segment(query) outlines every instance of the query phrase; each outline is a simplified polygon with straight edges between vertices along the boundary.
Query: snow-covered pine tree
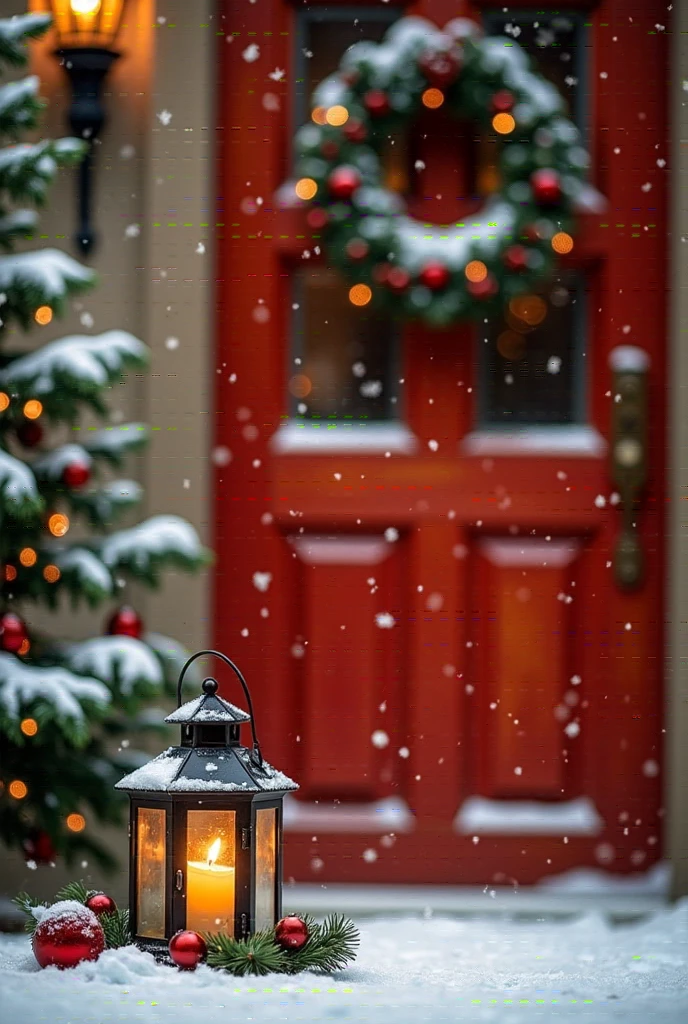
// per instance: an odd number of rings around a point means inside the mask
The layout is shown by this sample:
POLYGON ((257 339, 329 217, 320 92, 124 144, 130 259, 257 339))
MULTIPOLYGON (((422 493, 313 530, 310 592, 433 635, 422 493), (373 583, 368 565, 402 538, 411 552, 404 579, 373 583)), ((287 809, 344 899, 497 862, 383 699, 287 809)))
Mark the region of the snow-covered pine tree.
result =
MULTIPOLYGON (((75 606, 115 602, 121 581, 129 577, 154 586, 166 565, 194 571, 209 559, 192 527, 179 517, 158 515, 132 528, 110 531, 120 515, 141 498, 141 487, 133 480, 112 479, 103 472, 147 442, 144 424, 109 425, 104 393, 130 369, 147 365, 147 348, 125 331, 111 330, 98 336, 70 336, 22 354, 17 339, 36 320, 61 314, 70 296, 95 284, 93 272, 57 249, 14 252, 16 239, 32 239, 37 213, 21 204, 41 205, 60 165, 77 162, 84 153, 84 142, 70 138, 26 144, 18 141, 25 131, 36 127, 42 104, 35 75, 0 85, 0 746, 0 836, 6 845, 23 847, 27 859, 44 860, 90 854, 106 867, 113 862, 92 823, 121 821, 122 803, 112 784, 137 765, 134 738, 161 720, 144 707, 151 697, 171 690, 184 652, 179 643, 158 635, 137 636, 140 624, 134 615, 116 614, 110 634, 73 643, 49 637, 32 625, 31 607, 56 608, 64 595, 75 606), (80 413, 90 410, 103 420, 96 430, 80 425, 80 413), (83 539, 70 542, 69 521, 84 521, 83 539)), ((48 29, 50 16, 30 14, 0 21, 0 70, 26 64, 28 41, 48 29)))

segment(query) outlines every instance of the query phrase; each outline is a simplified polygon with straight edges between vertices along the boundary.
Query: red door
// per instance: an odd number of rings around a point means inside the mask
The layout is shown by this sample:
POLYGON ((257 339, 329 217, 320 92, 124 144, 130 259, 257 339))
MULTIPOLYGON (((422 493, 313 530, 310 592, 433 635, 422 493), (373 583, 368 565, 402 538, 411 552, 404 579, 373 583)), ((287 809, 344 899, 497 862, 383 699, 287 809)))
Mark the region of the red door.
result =
MULTIPOLYGON (((285 874, 301 880, 418 883, 530 882, 583 865, 621 872, 645 871, 660 858, 663 604, 666 124, 664 6, 649 0, 629 14, 624 0, 532 10, 529 4, 473 5, 468 14, 525 45, 568 98, 593 156, 592 181, 608 200, 606 212, 582 216, 574 252, 522 315, 521 333, 501 322, 439 330, 389 324, 346 303, 346 289, 324 262, 320 240, 297 213, 281 210, 277 192, 290 175, 292 133, 309 115, 310 89, 336 66, 345 47, 360 39, 380 39, 391 19, 414 12, 441 25, 458 14, 456 3, 428 0, 411 6, 225 1, 220 25, 217 142, 219 178, 215 476, 215 642, 239 662, 257 696, 258 725, 268 758, 302 783, 286 812, 285 874)), ((486 148, 468 128, 427 121, 387 159, 387 180, 406 192, 411 212, 438 222, 457 216, 496 185, 486 148)))

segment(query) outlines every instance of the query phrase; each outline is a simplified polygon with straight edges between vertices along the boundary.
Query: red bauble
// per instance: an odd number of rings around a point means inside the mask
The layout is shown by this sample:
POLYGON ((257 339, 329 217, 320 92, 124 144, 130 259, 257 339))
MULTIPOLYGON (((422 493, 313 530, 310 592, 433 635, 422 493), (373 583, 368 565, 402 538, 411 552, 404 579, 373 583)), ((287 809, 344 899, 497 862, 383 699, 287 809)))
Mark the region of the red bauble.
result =
POLYGON ((524 246, 518 245, 513 245, 508 247, 503 256, 504 263, 507 268, 512 271, 522 271, 528 268, 528 251, 524 246))
POLYGON ((309 227, 315 230, 320 230, 328 224, 329 220, 329 215, 325 210, 319 207, 314 207, 309 210, 306 215, 306 220, 309 227))
POLYGON ((365 259, 369 252, 369 245, 365 240, 358 238, 353 238, 347 243, 345 248, 347 256, 351 259, 356 261, 365 259))
POLYGON ((380 117, 389 113, 391 108, 388 96, 386 92, 380 89, 372 89, 367 92, 363 98, 364 105, 370 114, 375 117, 380 117))
POLYGON ((36 864, 48 864, 55 861, 57 856, 57 852, 50 837, 47 832, 40 830, 33 830, 29 835, 22 843, 25 859, 28 861, 32 861, 36 864))
POLYGON ((328 140, 322 144, 320 148, 321 153, 324 158, 329 160, 333 160, 338 156, 339 150, 338 144, 332 140, 328 140))
POLYGON ((437 291, 446 287, 450 280, 450 272, 444 264, 437 262, 427 263, 421 271, 419 277, 421 282, 432 291, 437 291))
POLYGON ((17 615, 11 612, 5 612, 0 617, 0 648, 5 651, 15 653, 20 649, 23 643, 27 638, 26 626, 22 619, 17 615))
POLYGON ((400 293, 406 290, 410 284, 411 280, 411 275, 404 267, 392 267, 387 274, 385 283, 393 292, 400 293))
POLYGON ((122 606, 113 614, 108 623, 107 630, 110 635, 118 635, 129 636, 137 639, 141 637, 143 630, 143 621, 136 611, 131 606, 122 606))
POLYGON ((495 113, 511 112, 515 103, 515 99, 512 93, 507 90, 500 90, 491 97, 491 110, 495 113))
POLYGON ((43 915, 32 937, 32 946, 35 957, 41 967, 54 965, 60 968, 73 967, 83 961, 96 960, 105 947, 105 940, 103 930, 94 913, 75 901, 62 901, 49 908, 43 915))
POLYGON ((278 922, 275 928, 275 940, 284 950, 298 950, 302 948, 308 940, 309 934, 308 928, 305 922, 297 916, 287 916, 278 922))
POLYGON ((419 58, 419 67, 430 84, 439 88, 445 88, 454 82, 458 75, 460 68, 460 62, 458 56, 451 52, 437 52, 430 51, 419 58))
POLYGON ((535 171, 531 176, 530 180, 534 198, 539 205, 550 205, 558 203, 561 198, 561 187, 559 174, 554 170, 545 168, 535 171))
POLYGON ((89 895, 85 903, 86 907, 99 917, 103 914, 115 913, 117 910, 117 906, 113 898, 102 892, 96 892, 89 895))
POLYGON ((363 142, 367 136, 367 130, 364 124, 358 118, 349 118, 343 128, 343 132, 346 138, 351 142, 363 142))
POLYGON ((350 199, 352 195, 359 187, 361 183, 361 178, 359 173, 354 167, 346 166, 342 166, 333 170, 328 179, 328 184, 329 190, 332 196, 338 199, 345 200, 350 199))
POLYGON ((479 300, 489 299, 496 294, 498 290, 498 286, 494 277, 489 273, 482 281, 467 281, 467 290, 471 296, 479 300))
POLYGON ((27 448, 33 448, 40 444, 43 437, 43 428, 37 421, 26 419, 16 427, 16 435, 21 444, 27 448))
POLYGON ((62 473, 62 482, 71 489, 77 489, 83 486, 90 478, 90 467, 84 462, 74 462, 66 465, 62 473))
POLYGON ((387 284, 388 278, 392 268, 390 264, 385 262, 374 266, 372 272, 373 279, 376 284, 383 285, 387 284))
POLYGON ((192 930, 180 930, 169 940, 169 954, 174 963, 182 970, 195 970, 196 966, 204 959, 207 953, 207 944, 200 934, 192 930))

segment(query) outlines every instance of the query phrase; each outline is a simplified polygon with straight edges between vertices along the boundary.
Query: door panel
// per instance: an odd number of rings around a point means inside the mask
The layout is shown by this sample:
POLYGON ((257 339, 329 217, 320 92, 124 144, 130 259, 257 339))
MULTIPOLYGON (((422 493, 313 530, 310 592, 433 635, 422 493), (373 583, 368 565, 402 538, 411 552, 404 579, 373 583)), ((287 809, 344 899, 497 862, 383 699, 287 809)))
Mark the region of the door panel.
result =
MULTIPOLYGON (((637 79, 637 66, 666 66, 665 34, 651 34, 664 9, 653 0, 629 23, 622 0, 527 11, 527 4, 491 5, 424 0, 411 6, 225 1, 223 25, 235 42, 220 41, 218 159, 223 215, 218 231, 218 352, 216 382, 216 642, 238 661, 255 690, 258 719, 268 758, 298 779, 303 788, 285 811, 287 876, 309 881, 526 883, 582 865, 624 872, 643 870, 660 858, 664 457, 664 378, 665 183, 659 164, 667 132, 663 75, 637 79), (308 116, 311 84, 335 66, 343 48, 358 38, 380 38, 386 24, 407 11, 443 24, 462 13, 499 28, 507 17, 547 72, 565 90, 593 155, 592 181, 609 199, 606 213, 582 215, 574 251, 540 293, 545 319, 454 326, 447 331, 380 323, 346 304, 345 291, 323 262, 321 240, 296 210, 286 207, 293 130, 308 116), (610 471, 608 447, 614 395, 609 353, 621 343, 638 345, 649 354, 649 475, 634 512, 647 564, 642 587, 625 591, 613 579, 613 551, 623 518, 610 471), (254 42, 260 57, 248 62, 241 54, 254 42)), ((443 221, 472 209, 496 186, 489 143, 463 124, 448 136, 430 115, 386 155, 387 182, 405 194, 412 212, 443 221), (421 175, 410 173, 417 158, 426 164, 421 175)))

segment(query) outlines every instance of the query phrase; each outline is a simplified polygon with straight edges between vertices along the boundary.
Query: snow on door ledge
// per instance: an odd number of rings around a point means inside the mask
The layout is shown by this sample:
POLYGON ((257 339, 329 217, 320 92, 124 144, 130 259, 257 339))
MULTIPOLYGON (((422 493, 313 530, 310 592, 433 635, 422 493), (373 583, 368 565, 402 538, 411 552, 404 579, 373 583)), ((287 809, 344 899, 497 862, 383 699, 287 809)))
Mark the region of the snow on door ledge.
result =
POLYGON ((462 834, 541 835, 595 835, 600 832, 603 822, 593 802, 588 797, 581 797, 567 802, 549 803, 535 801, 495 800, 473 795, 466 799, 454 818, 453 829, 462 834))
POLYGON ((322 832, 374 832, 385 833, 391 830, 398 833, 413 831, 414 817, 404 801, 395 797, 388 797, 372 803, 347 804, 326 802, 312 803, 298 801, 292 797, 286 796, 284 800, 283 820, 285 829, 292 831, 305 831, 318 830, 322 832))

